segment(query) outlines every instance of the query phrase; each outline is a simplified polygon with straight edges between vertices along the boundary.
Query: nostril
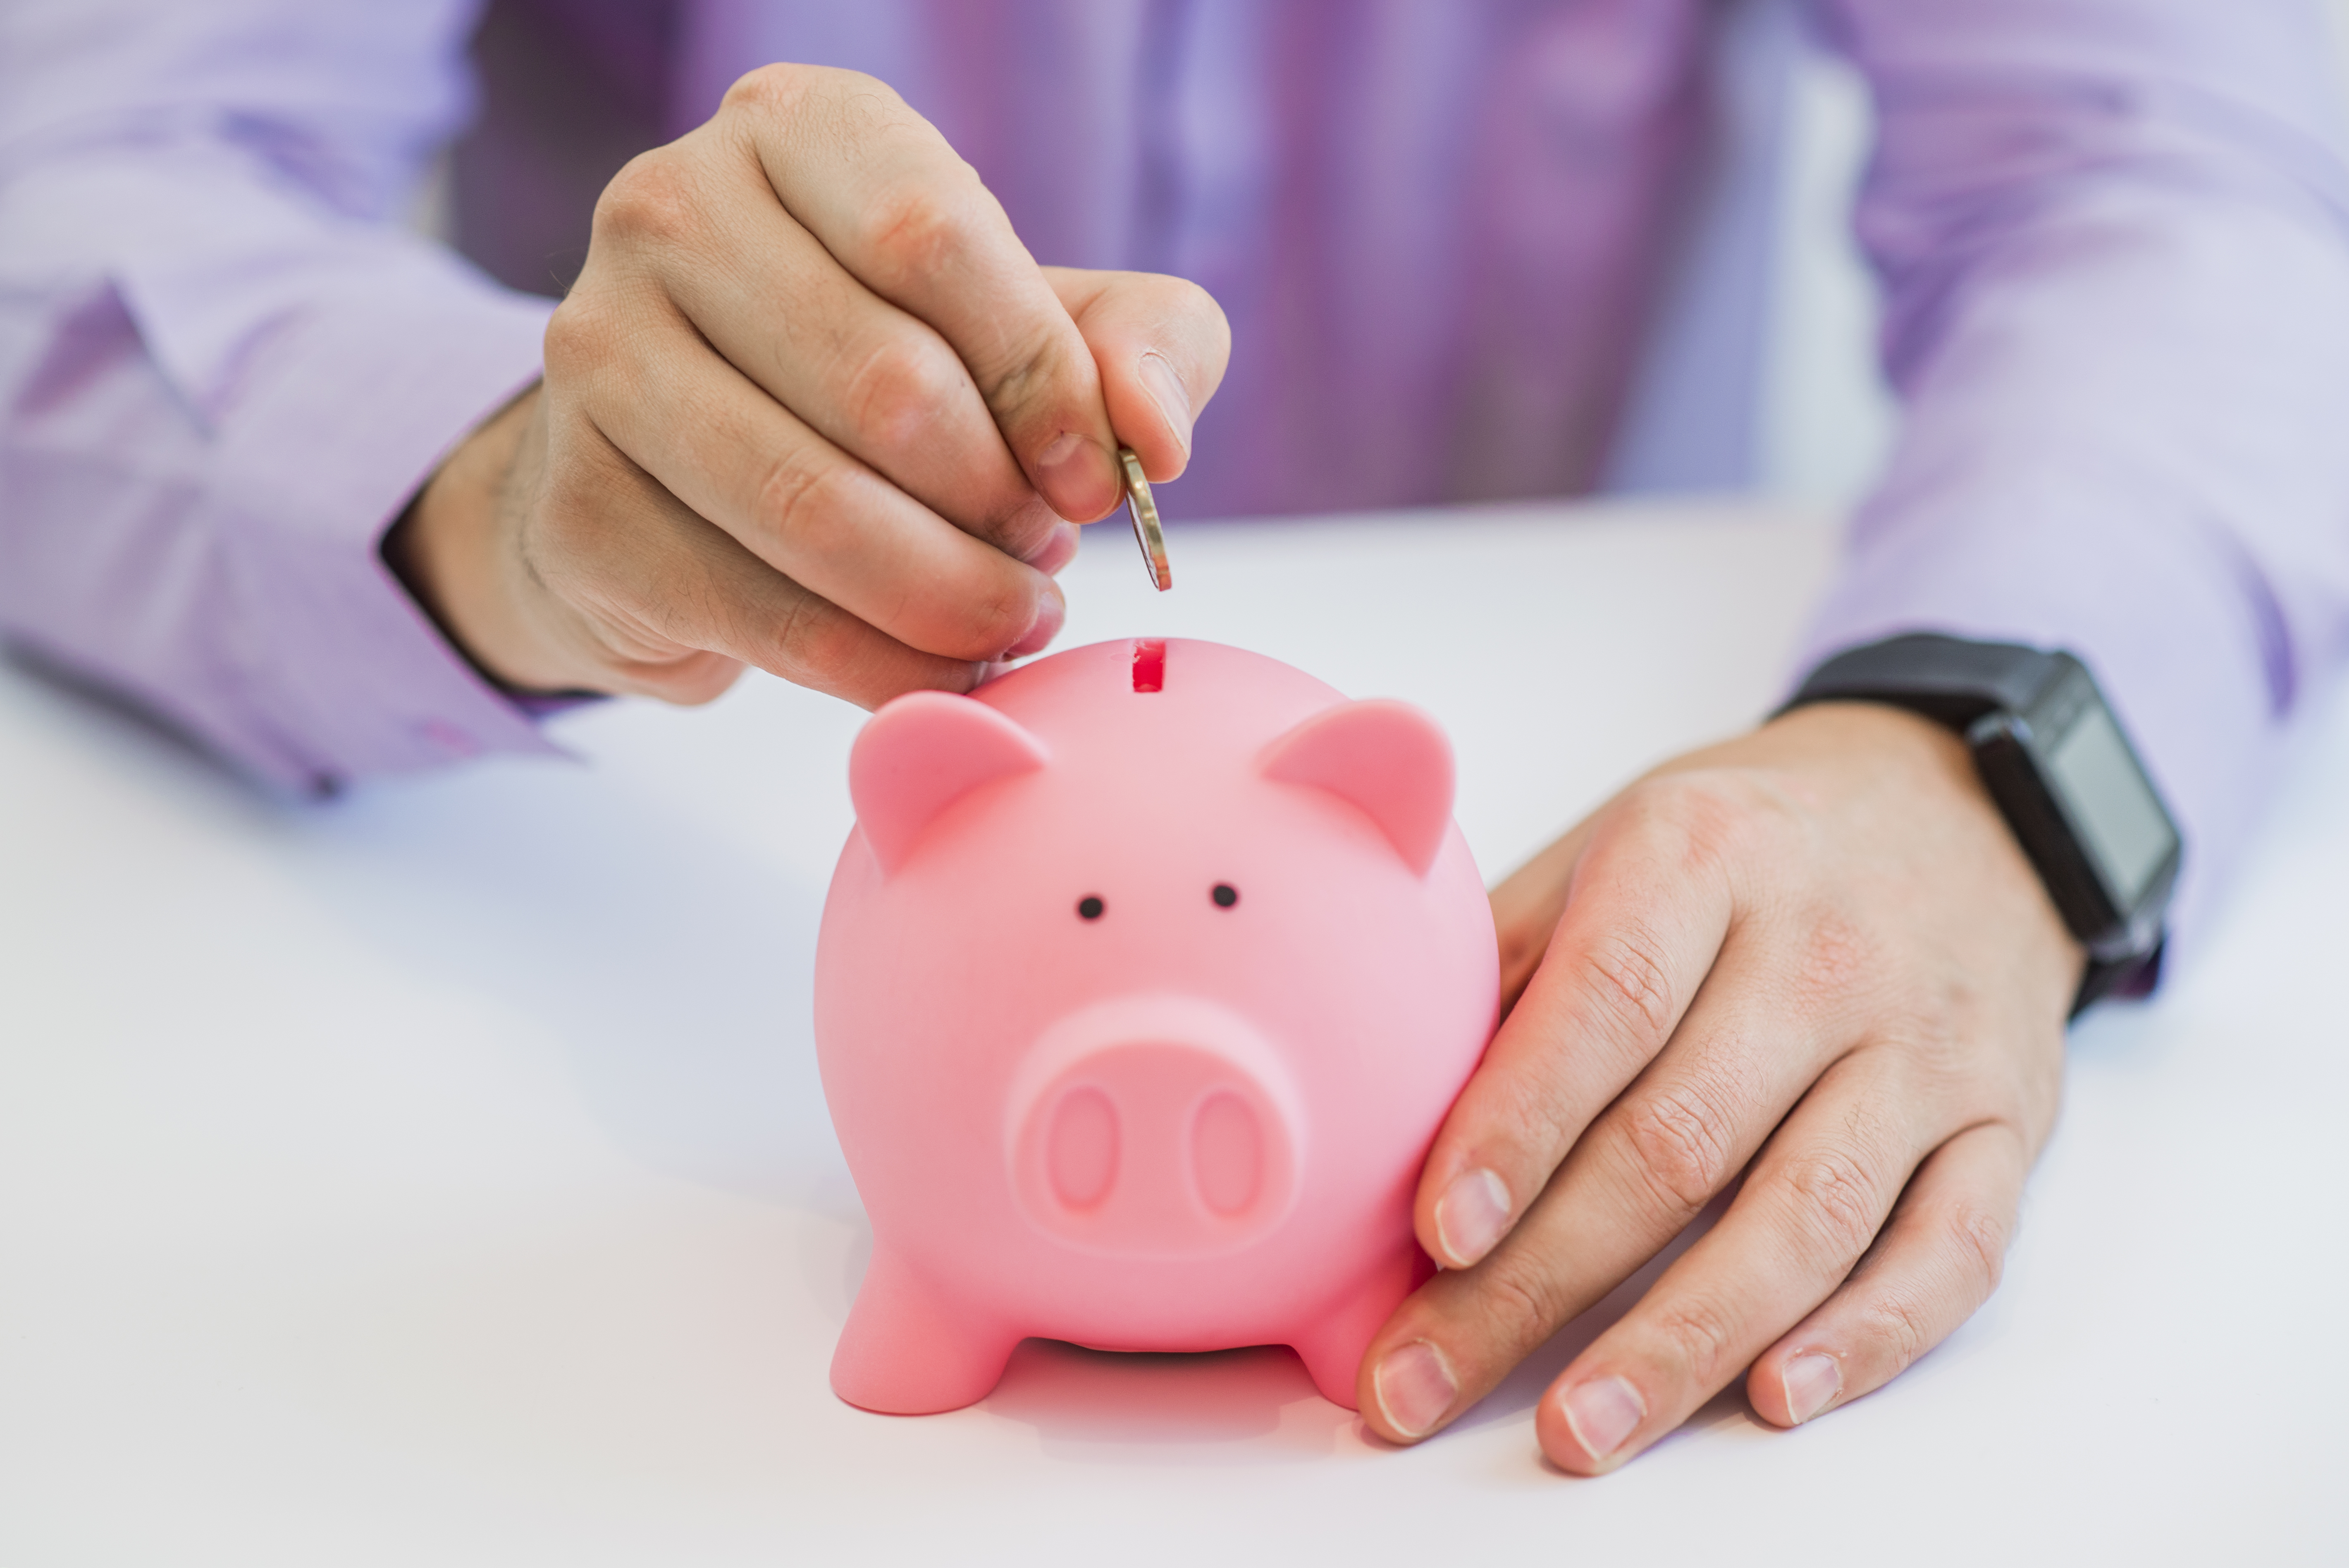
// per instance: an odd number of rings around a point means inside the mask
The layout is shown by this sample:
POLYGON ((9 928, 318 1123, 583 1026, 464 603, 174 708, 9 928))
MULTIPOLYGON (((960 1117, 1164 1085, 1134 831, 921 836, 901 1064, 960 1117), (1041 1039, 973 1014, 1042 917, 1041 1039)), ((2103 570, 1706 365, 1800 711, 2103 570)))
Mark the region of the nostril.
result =
POLYGON ((1221 1090, 1208 1098, 1201 1107, 1192 1129, 1192 1167, 1201 1197, 1211 1210, 1224 1215, 1237 1214, 1254 1204, 1261 1184, 1263 1163, 1262 1133, 1255 1111, 1236 1094, 1221 1090))
POLYGON ((1055 1112, 1048 1145, 1047 1166, 1053 1191, 1064 1205, 1076 1210, 1089 1209, 1102 1201, 1113 1182, 1118 1161, 1119 1130, 1116 1111, 1101 1089, 1082 1086, 1065 1095, 1055 1112))

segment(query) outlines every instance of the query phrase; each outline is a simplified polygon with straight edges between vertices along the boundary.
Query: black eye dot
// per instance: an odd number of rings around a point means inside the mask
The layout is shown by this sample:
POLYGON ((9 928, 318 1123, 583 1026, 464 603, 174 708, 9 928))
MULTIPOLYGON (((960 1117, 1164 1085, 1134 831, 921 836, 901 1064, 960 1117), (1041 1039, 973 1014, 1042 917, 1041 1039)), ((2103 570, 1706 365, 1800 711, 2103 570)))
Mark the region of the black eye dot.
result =
POLYGON ((1218 907, 1230 908, 1237 903, 1239 897, 1238 891, 1228 883, 1218 883, 1214 888, 1211 894, 1213 901, 1218 907))
POLYGON ((1080 901, 1077 909, 1081 916, 1087 921, 1098 920, 1105 911, 1105 904, 1100 897, 1095 895, 1088 895, 1080 901))

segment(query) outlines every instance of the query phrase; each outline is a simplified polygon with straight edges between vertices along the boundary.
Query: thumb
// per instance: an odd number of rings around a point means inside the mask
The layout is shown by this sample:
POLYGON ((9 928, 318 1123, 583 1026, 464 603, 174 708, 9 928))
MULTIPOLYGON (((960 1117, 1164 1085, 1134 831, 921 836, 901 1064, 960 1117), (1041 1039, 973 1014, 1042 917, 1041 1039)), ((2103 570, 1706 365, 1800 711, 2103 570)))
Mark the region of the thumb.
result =
POLYGON ((1094 355, 1112 428, 1121 443, 1135 450, 1147 478, 1155 484, 1176 478, 1187 465, 1195 420, 1218 387, 1229 357, 1229 329, 1222 310, 1206 291, 1184 279, 1161 274, 1049 267, 1042 270, 1094 355))

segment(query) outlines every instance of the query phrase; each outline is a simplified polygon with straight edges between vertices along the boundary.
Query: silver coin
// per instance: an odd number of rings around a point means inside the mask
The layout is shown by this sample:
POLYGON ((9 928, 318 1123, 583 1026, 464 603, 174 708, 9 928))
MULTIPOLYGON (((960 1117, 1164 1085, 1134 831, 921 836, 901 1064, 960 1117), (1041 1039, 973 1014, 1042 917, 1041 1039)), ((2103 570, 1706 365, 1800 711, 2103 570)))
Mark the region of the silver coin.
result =
POLYGON ((1149 484, 1137 456, 1130 448, 1120 447, 1118 454, 1123 476, 1125 494, 1134 535, 1154 585, 1162 593, 1171 588, 1172 577, 1160 519, 1149 484))

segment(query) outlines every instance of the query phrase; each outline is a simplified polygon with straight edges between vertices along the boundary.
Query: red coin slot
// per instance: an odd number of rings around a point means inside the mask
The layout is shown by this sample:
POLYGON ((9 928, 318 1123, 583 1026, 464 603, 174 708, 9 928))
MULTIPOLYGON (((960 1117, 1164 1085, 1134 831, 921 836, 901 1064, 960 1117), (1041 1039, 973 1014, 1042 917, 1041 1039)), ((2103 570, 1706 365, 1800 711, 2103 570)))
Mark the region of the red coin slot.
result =
POLYGON ((1133 690, 1137 693, 1156 693, 1164 688, 1166 645, 1164 639, 1143 639, 1135 641, 1133 665, 1133 690))

